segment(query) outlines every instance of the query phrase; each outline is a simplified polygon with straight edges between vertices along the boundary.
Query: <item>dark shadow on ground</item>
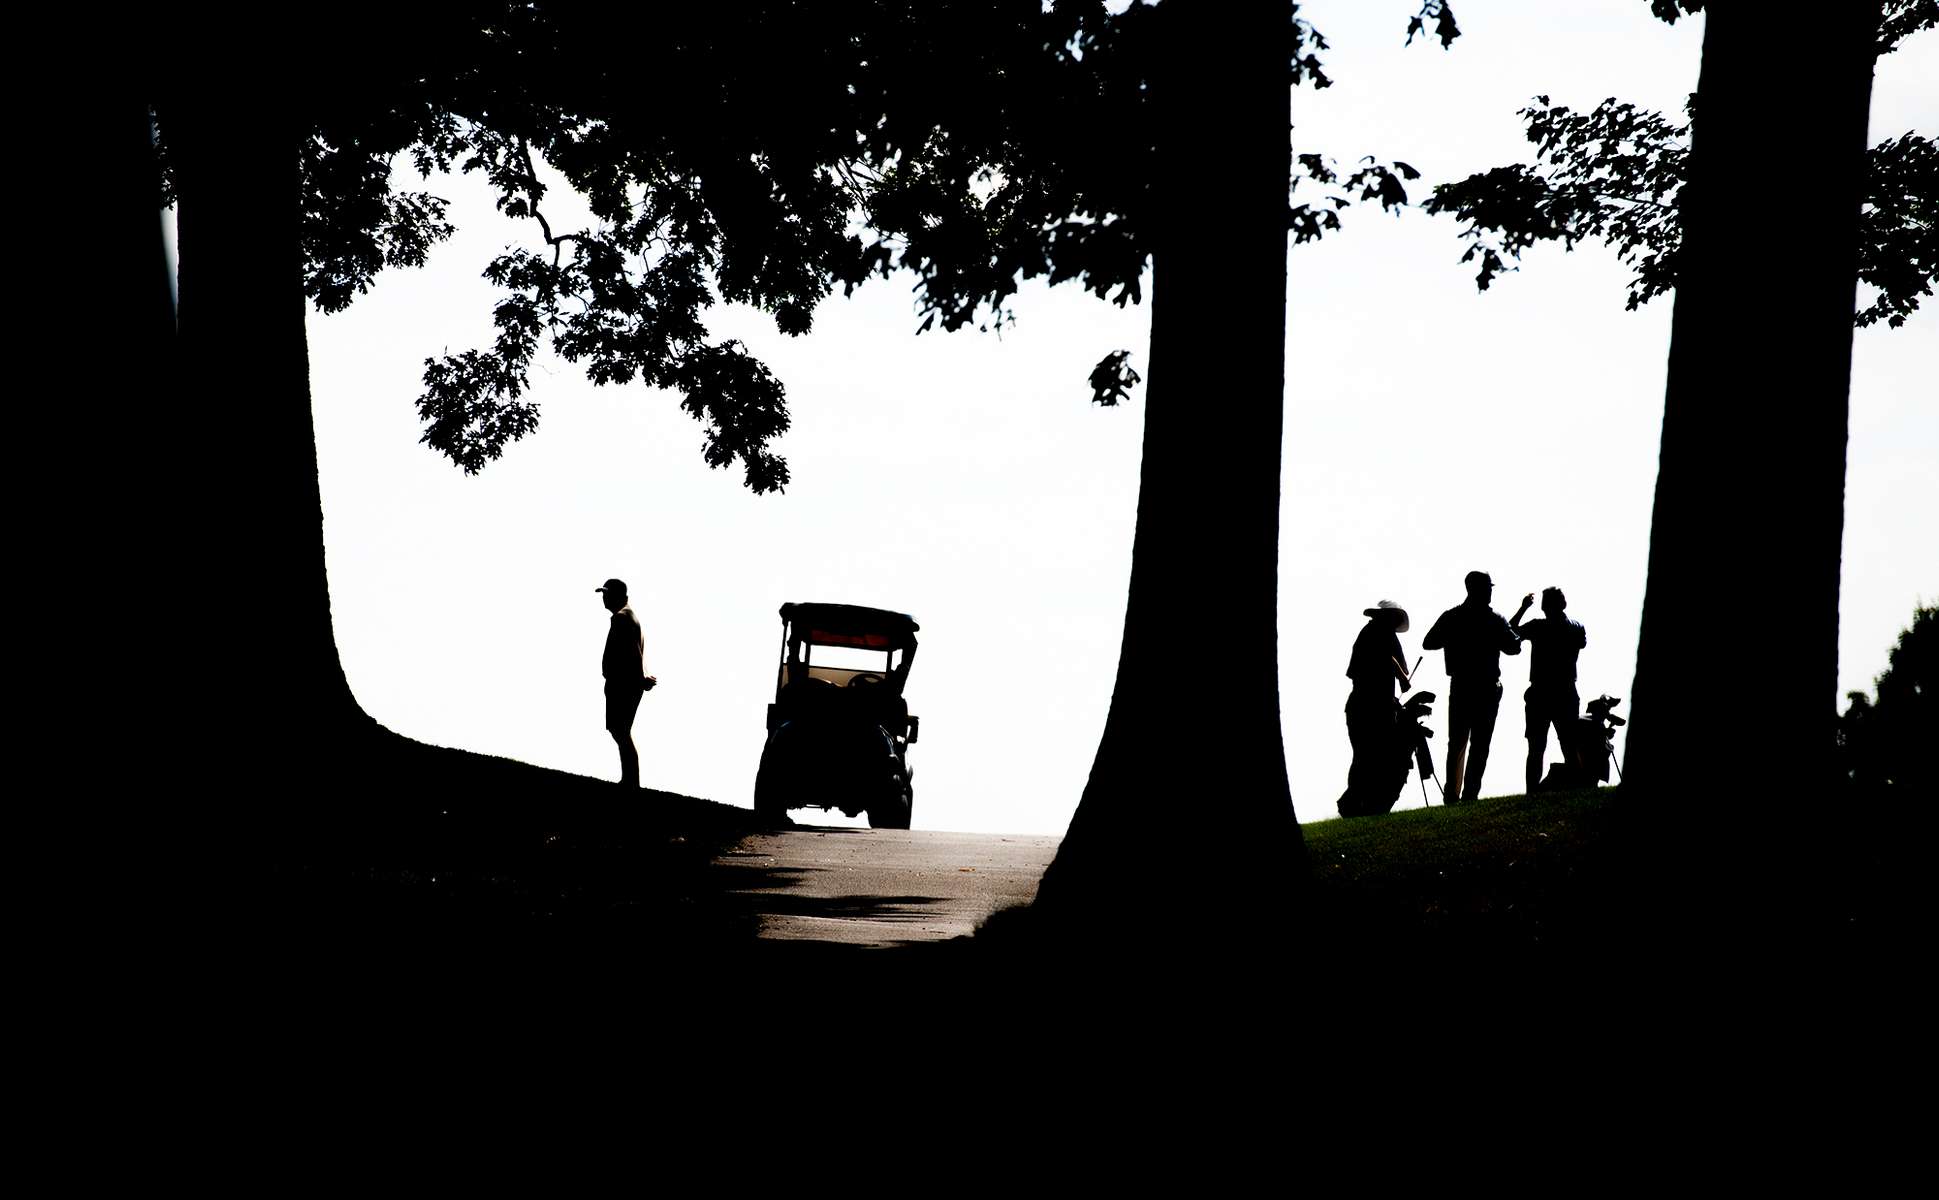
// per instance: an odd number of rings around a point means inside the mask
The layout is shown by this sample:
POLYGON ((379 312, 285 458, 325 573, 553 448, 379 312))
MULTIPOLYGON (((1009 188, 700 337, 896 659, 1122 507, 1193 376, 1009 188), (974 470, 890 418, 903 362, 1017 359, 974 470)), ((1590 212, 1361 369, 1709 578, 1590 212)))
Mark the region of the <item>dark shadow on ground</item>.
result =
POLYGON ((822 873, 820 868, 770 868, 747 863, 725 862, 717 865, 710 878, 725 895, 724 906, 745 907, 748 912, 770 912, 784 915, 854 920, 911 921, 922 919, 924 907, 939 903, 942 898, 918 895, 891 896, 864 894, 838 896, 815 896, 792 892, 812 875, 822 873))
MULTIPOLYGON (((522 973, 527 988, 548 977, 535 961, 613 975, 621 992, 702 977, 679 966, 703 958, 752 998, 824 988, 829 996, 890 993, 1040 1003, 1065 991, 1154 1012, 1244 1001, 1262 1007, 1320 994, 1327 1012, 1448 1013, 1466 996, 1540 995, 1546 1003, 1660 1011, 1683 975, 1629 952, 1610 955, 1629 918, 1630 864, 1612 860, 1613 790, 1416 811, 1305 827, 1313 871, 1305 915, 1292 927, 1222 941, 1217 907, 1195 906, 1195 924, 1173 936, 1128 912, 1116 933, 1048 934, 1034 909, 1012 908, 991 918, 977 936, 879 949, 809 941, 758 940, 758 904, 772 910, 832 919, 919 920, 931 897, 791 895, 802 874, 731 855, 735 842, 766 827, 751 811, 655 791, 623 797, 615 784, 398 740, 382 754, 359 753, 298 788, 208 814, 220 827, 196 861, 156 863, 165 890, 185 884, 202 902, 196 912, 136 913, 161 968, 198 970, 175 951, 189 942, 208 952, 199 967, 247 979, 270 960, 382 989, 424 974, 427 959, 455 960, 472 972, 522 973)), ((1904 961, 1908 840, 1874 830, 1869 841, 1812 866, 1838 883, 1826 893, 1851 908, 1849 942, 1836 962, 1819 953, 1798 963, 1822 985, 1853 985, 1878 963, 1904 961)))
POLYGON ((767 826, 770 831, 812 833, 819 835, 864 835, 874 832, 872 829, 852 826, 824 826, 798 822, 790 819, 784 824, 771 824, 767 826))
POLYGON ((820 868, 771 867, 734 859, 742 857, 730 851, 708 872, 707 881, 717 910, 712 916, 724 926, 738 930, 758 930, 762 914, 836 921, 868 921, 888 925, 924 920, 927 908, 941 902, 939 897, 916 895, 891 896, 868 894, 817 896, 794 891, 811 875, 822 873, 820 868))

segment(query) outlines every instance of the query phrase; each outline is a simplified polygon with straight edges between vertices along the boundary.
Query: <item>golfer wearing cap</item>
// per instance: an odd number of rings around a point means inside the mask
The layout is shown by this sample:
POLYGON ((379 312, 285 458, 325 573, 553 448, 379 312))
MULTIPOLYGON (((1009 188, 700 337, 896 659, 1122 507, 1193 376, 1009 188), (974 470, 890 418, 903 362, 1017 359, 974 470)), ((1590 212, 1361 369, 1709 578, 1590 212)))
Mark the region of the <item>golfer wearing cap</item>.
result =
POLYGON ((639 621, 628 605, 627 584, 614 577, 596 589, 612 616, 602 658, 607 729, 617 744, 621 762, 621 786, 633 789, 640 787, 639 758, 631 731, 642 694, 656 685, 657 680, 643 670, 643 635, 639 621))
POLYGON ((1525 595, 1510 624, 1519 637, 1532 646, 1529 689, 1524 693, 1528 752, 1525 775, 1527 791, 1532 794, 1540 785, 1550 725, 1555 727, 1565 758, 1571 755, 1571 730, 1581 712, 1577 683, 1577 662, 1580 651, 1586 647, 1586 629, 1566 614, 1566 596, 1559 587, 1548 587, 1540 594, 1543 618, 1524 622, 1524 616, 1535 601, 1534 593, 1525 595))
POLYGON ((1392 601, 1383 600, 1363 613, 1370 619, 1355 640, 1347 673, 1353 681, 1345 712, 1353 756, 1347 788, 1338 805, 1341 816, 1357 816, 1390 811, 1406 778, 1407 762, 1396 740, 1396 681, 1403 691, 1412 687, 1397 634, 1409 630, 1408 612, 1392 601))
POLYGON ((1490 605, 1494 584, 1487 573, 1473 570, 1463 579, 1468 598, 1461 604, 1442 613, 1421 642, 1425 651, 1444 650, 1449 689, 1447 710, 1448 735, 1446 803, 1474 801, 1479 795, 1503 691, 1500 679, 1500 656, 1520 654, 1520 637, 1490 605))

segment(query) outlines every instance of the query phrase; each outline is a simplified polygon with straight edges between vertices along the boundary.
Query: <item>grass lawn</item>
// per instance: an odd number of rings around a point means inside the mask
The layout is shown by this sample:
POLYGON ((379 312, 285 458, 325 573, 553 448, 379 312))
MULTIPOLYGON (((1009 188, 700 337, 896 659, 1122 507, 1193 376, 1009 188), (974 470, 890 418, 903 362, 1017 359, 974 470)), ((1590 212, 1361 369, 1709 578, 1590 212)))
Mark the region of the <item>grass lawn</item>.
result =
MULTIPOLYGON (((227 820, 212 867, 193 882, 205 906, 192 918, 232 946, 275 947, 296 957, 326 945, 396 947, 524 940, 538 946, 582 944, 625 950, 737 951, 753 943, 754 919, 728 893, 713 859, 759 824, 749 810, 649 790, 624 798, 612 784, 459 751, 434 749, 394 738, 344 757, 348 765, 280 800, 244 806, 227 820)), ((1627 919, 1612 905, 1617 817, 1623 811, 1617 788, 1506 797, 1302 826, 1311 866, 1311 909, 1295 938, 1341 963, 1494 961, 1535 965, 1593 947, 1610 919, 1627 919)), ((1891 945, 1906 917, 1912 840, 1859 821, 1834 821, 1814 844, 1817 857, 1801 866, 1811 887, 1848 911, 1866 952, 1891 945)), ((1673 847, 1680 832, 1673 819, 1647 837, 1673 847)), ((1736 796, 1732 812, 1755 829, 1756 807, 1736 796)))
MULTIPOLYGON (((295 943, 335 937, 399 940, 524 936, 646 939, 689 946, 742 944, 752 937, 752 922, 721 896, 713 858, 759 825, 749 810, 649 790, 624 799, 613 785, 499 759, 394 740, 355 756, 360 778, 339 780, 241 821, 235 829, 234 872, 214 888, 218 918, 295 943)), ((1608 826, 1608 790, 1506 798, 1304 826, 1321 924, 1346 938, 1384 943, 1445 941, 1536 945, 1568 928, 1579 869, 1608 826)))
MULTIPOLYGON (((232 817, 203 878, 192 933, 176 913, 136 913, 148 977, 195 981, 200 994, 277 996, 263 1012, 373 1013, 388 1039, 521 1006, 619 1007, 668 1054, 746 1050, 719 1030, 778 1029, 823 1016, 847 1033, 1029 1039, 1078 1026, 1117 1056, 1150 1042, 1202 1055, 1213 1042, 1292 1048, 1300 1070, 1332 1080, 1368 1078, 1446 1047, 1492 1056, 1505 1046, 1561 1048, 1564 1062, 1616 1035, 1678 1049, 1679 1062, 1712 1061, 1715 1031, 1790 1013, 1876 1007, 1923 993, 1900 977, 1922 958, 1923 909, 1909 906, 1919 845, 1893 821, 1828 821, 1803 872, 1852 912, 1855 935, 1824 951, 1784 958, 1792 976, 1727 1003, 1704 999, 1736 974, 1735 964, 1661 958, 1652 942, 1629 940, 1630 958, 1608 953, 1639 879, 1618 846, 1677 842, 1683 821, 1632 822, 1617 789, 1518 796, 1302 826, 1311 867, 1309 905, 1295 925, 1223 963, 1242 973, 1223 980, 1161 953, 1098 962, 1033 937, 1033 914, 1012 909, 976 937, 888 951, 756 940, 754 918, 728 891, 714 858, 758 825, 751 811, 654 791, 623 797, 613 784, 399 740, 384 754, 355 754, 354 773, 232 817)), ((1732 796, 1732 820, 1758 821, 1755 806, 1732 796)), ((168 863, 160 886, 179 891, 183 873, 168 863)), ((1492 1057, 1462 1069, 1497 1072, 1492 1057)))
POLYGON ((1316 905, 1322 921, 1352 937, 1376 937, 1384 942, 1421 943, 1435 941, 1533 947, 1568 936, 1582 917, 1584 873, 1609 834, 1614 807, 1614 788, 1488 798, 1458 806, 1407 810, 1381 816, 1319 821, 1302 827, 1312 867, 1316 905))

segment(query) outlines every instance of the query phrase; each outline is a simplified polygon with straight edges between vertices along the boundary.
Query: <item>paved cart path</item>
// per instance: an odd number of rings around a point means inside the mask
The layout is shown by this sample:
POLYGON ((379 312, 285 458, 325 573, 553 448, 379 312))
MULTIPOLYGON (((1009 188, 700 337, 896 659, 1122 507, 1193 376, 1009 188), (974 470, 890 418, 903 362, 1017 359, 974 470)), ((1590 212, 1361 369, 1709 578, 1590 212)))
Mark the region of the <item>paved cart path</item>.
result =
POLYGON ((806 827, 795 830, 749 836, 715 860, 728 877, 730 894, 751 906, 759 918, 759 936, 765 939, 826 941, 874 947, 939 940, 970 934, 993 910, 1029 902, 1061 839, 1057 837, 806 827))

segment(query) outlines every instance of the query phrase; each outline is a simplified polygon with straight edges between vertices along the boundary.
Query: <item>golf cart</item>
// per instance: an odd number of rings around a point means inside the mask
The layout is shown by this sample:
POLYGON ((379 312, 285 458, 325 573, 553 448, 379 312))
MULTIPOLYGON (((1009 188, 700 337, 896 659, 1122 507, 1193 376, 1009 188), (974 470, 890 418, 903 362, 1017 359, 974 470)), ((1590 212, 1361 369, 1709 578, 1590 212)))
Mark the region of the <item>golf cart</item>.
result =
POLYGON ((918 719, 909 716, 903 693, 916 649, 918 624, 906 614, 846 604, 792 603, 782 605, 783 641, 775 697, 767 710, 767 735, 755 784, 755 812, 777 823, 785 822, 789 810, 799 808, 837 809, 851 817, 866 812, 871 827, 908 829, 914 800, 906 748, 917 740, 918 719))

